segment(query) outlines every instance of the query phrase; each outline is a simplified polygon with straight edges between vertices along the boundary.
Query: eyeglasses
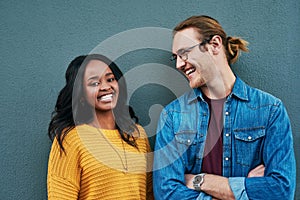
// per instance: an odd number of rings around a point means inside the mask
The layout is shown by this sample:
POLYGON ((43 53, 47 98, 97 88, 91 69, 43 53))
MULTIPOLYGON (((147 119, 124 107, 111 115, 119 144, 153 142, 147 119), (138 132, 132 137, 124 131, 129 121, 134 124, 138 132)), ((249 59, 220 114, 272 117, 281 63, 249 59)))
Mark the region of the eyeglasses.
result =
POLYGON ((208 43, 211 39, 210 37, 210 39, 206 39, 199 43, 191 47, 185 48, 186 49, 181 49, 177 51, 177 55, 175 54, 172 54, 171 58, 169 59, 172 61, 177 60, 177 56, 178 56, 179 56, 181 60, 185 61, 188 60, 188 53, 190 53, 194 47, 199 46, 199 49, 201 45, 202 46, 208 43))

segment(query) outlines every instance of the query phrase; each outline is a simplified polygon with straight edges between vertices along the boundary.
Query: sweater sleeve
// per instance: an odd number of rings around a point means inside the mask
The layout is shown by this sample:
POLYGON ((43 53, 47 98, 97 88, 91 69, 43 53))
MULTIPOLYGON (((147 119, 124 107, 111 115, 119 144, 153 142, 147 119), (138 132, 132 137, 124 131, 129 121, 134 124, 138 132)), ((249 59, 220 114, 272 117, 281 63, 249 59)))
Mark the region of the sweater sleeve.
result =
POLYGON ((152 174, 153 164, 153 153, 150 146, 148 138, 148 136, 142 126, 138 125, 138 128, 140 132, 140 138, 141 136, 143 142, 142 146, 145 146, 145 153, 147 164, 146 171, 146 195, 147 195, 146 199, 148 200, 152 200, 154 199, 153 188, 152 174))
POLYGON ((153 164, 153 153, 150 147, 149 143, 148 138, 145 138, 147 146, 147 200, 152 200, 154 199, 153 188, 152 174, 153 166, 152 168, 153 164))
POLYGON ((61 150, 58 143, 56 139, 53 142, 49 157, 48 168, 47 186, 48 192, 48 199, 51 200, 58 199, 63 200, 67 200, 78 199, 78 195, 80 188, 80 176, 81 172, 80 163, 80 154, 78 146, 79 142, 76 137, 76 133, 71 131, 65 138, 63 145, 65 149, 65 153, 61 150))

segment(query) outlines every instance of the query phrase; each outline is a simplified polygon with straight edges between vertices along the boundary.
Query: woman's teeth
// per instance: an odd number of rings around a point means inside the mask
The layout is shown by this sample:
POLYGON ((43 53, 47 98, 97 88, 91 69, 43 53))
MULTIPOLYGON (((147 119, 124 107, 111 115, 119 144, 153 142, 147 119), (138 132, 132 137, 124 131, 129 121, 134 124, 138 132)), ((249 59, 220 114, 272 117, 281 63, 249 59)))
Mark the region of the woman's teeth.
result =
POLYGON ((113 95, 112 94, 108 94, 100 97, 100 101, 108 101, 112 100, 113 95))

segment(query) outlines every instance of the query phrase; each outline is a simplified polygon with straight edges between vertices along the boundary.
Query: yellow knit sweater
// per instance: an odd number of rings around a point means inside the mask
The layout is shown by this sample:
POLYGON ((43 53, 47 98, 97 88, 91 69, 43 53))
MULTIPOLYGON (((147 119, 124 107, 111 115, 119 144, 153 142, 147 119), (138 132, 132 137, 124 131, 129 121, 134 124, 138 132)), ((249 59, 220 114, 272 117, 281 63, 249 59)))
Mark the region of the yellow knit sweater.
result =
POLYGON ((145 132, 143 128, 139 125, 140 137, 136 140, 138 149, 129 145, 121 139, 117 130, 107 130, 99 129, 86 125, 79 125, 68 133, 64 140, 63 145, 65 149, 65 153, 60 150, 57 140, 54 140, 49 157, 47 186, 48 188, 48 199, 68 200, 77 199, 84 200, 101 199, 99 200, 114 199, 131 200, 153 199, 152 186, 152 176, 151 172, 147 173, 147 171, 151 171, 152 158, 151 154, 147 154, 150 150, 148 140, 145 132))

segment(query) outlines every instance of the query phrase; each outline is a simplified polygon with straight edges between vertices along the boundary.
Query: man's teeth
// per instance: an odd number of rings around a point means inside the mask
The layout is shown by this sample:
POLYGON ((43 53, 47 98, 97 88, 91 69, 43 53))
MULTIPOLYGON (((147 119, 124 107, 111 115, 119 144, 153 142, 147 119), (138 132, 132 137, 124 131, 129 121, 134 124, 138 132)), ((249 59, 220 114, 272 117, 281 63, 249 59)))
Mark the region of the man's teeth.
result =
POLYGON ((113 95, 112 94, 108 94, 106 95, 105 95, 101 97, 100 96, 100 100, 104 100, 103 101, 107 100, 111 100, 113 95))
POLYGON ((186 71, 187 76, 188 75, 192 73, 193 71, 194 73, 194 69, 190 69, 186 71))

